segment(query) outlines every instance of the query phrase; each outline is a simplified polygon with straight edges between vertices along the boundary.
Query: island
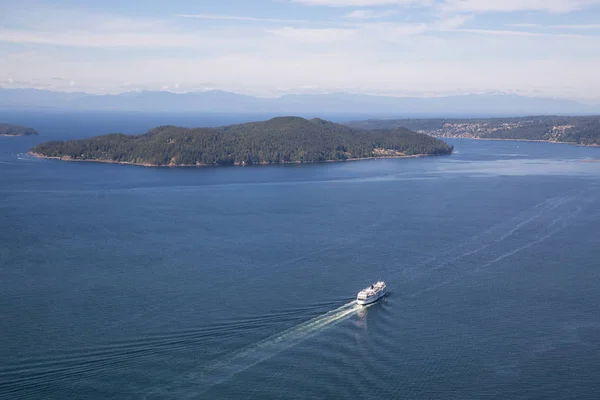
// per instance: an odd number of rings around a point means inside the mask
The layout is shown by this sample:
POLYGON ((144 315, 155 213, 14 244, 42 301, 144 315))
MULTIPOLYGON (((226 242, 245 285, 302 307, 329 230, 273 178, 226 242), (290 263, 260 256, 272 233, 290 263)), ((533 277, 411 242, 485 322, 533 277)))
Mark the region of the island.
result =
POLYGON ((38 135, 38 132, 31 128, 19 125, 15 125, 6 123, 0 123, 0 136, 21 136, 34 135, 38 135))
POLYGON ((533 116, 529 117, 495 118, 456 119, 448 118, 371 120, 348 122, 348 126, 364 129, 388 129, 403 127, 437 137, 450 138, 458 138, 520 140, 570 143, 588 146, 600 146, 600 116, 533 116))
POLYGON ((151 166, 207 166, 298 163, 337 161, 376 158, 452 154, 453 147, 438 139, 403 128, 368 130, 353 128, 316 118, 309 120, 298 117, 279 117, 264 121, 240 124, 214 128, 185 128, 173 126, 161 126, 140 135, 110 134, 78 140, 52 141, 40 144, 30 150, 30 154, 43 158, 53 158, 70 161, 88 161, 118 163, 151 166))

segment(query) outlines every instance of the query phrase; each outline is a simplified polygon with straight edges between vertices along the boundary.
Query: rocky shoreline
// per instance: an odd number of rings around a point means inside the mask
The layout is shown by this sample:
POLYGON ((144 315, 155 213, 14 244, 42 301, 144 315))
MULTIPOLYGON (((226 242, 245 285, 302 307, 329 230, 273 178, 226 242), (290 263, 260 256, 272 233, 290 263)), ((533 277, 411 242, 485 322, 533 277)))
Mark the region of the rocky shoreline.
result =
POLYGON ((398 155, 378 156, 359 158, 351 158, 343 160, 306 161, 294 161, 274 163, 262 162, 253 164, 237 163, 229 165, 207 164, 173 164, 163 165, 147 163, 137 163, 118 161, 95 159, 74 159, 68 156, 60 157, 47 156, 30 151, 26 154, 41 159, 48 159, 71 162, 83 162, 102 163, 128 165, 159 168, 183 168, 206 167, 237 166, 268 165, 306 164, 341 162, 385 159, 416 158, 434 156, 438 156, 434 154, 398 155))

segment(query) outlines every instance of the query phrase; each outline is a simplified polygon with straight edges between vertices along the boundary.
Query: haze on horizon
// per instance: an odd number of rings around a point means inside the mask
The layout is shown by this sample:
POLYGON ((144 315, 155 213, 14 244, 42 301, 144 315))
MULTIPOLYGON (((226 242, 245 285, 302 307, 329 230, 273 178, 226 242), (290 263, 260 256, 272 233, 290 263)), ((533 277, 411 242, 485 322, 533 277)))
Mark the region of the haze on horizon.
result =
POLYGON ((218 89, 261 96, 274 96, 289 93, 345 92, 413 96, 431 96, 467 93, 504 92, 526 95, 567 98, 592 103, 600 103, 600 53, 600 0, 223 0, 219 2, 182 0, 137 2, 109 0, 101 2, 68 0, 15 2, 0 0, 0 88, 29 88, 96 93, 116 93, 137 90, 164 90, 179 92, 218 89))

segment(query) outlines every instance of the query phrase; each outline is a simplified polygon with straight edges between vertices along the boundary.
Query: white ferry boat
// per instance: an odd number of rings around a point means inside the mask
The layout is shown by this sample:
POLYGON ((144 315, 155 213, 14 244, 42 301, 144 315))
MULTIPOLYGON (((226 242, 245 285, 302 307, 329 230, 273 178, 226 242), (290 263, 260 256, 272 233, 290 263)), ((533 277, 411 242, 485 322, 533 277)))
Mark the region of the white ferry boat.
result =
POLYGON ((364 305, 372 303, 378 300, 387 294, 386 284, 382 281, 379 281, 369 287, 362 290, 358 293, 356 302, 360 305, 364 305))

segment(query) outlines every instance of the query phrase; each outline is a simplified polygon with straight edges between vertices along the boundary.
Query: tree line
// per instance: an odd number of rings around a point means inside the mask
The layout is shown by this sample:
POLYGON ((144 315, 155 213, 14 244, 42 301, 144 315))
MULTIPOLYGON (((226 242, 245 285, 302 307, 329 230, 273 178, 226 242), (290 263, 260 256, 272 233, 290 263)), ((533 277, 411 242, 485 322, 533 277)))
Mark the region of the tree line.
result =
POLYGON ((452 153, 453 148, 441 140, 403 128, 370 131, 352 128, 320 119, 307 120, 299 117, 280 117, 266 121, 249 123, 216 128, 184 128, 172 126, 161 126, 141 135, 110 134, 79 140, 45 142, 35 147, 30 151, 41 156, 67 158, 78 160, 93 160, 155 165, 220 165, 307 162, 313 162, 371 157, 376 155, 376 149, 386 149, 406 155, 424 154, 433 155, 452 153))
POLYGON ((33 135, 37 135, 39 133, 32 128, 19 125, 10 124, 6 123, 0 123, 0 135, 15 136, 33 135))

